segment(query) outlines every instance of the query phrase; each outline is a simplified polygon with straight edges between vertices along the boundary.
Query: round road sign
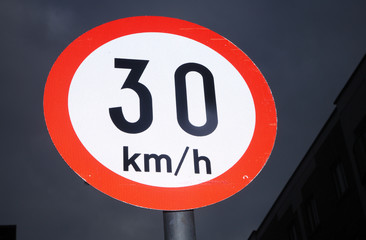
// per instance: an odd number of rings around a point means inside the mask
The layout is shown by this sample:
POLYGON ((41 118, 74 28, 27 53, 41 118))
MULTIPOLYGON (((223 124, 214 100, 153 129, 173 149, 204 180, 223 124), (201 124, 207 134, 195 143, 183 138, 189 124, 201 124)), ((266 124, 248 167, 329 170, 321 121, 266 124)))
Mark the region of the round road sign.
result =
POLYGON ((249 184, 264 166, 273 147, 277 126, 276 110, 270 90, 264 78, 253 62, 239 49, 225 38, 206 28, 186 21, 164 17, 133 17, 106 23, 87 32, 71 43, 57 59, 51 70, 46 84, 44 96, 44 110, 47 127, 55 146, 69 166, 88 183, 108 195, 124 202, 147 208, 166 210, 178 210, 198 208, 215 203, 231 196, 249 184))

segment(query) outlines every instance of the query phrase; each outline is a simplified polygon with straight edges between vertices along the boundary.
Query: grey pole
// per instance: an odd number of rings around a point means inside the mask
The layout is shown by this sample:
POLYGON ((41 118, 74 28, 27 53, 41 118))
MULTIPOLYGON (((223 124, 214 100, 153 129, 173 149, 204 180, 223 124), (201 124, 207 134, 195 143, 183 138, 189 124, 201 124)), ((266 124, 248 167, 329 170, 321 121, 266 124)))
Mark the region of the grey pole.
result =
POLYGON ((194 210, 186 210, 184 211, 163 211, 164 225, 164 240, 196 240, 195 228, 194 217, 194 210))

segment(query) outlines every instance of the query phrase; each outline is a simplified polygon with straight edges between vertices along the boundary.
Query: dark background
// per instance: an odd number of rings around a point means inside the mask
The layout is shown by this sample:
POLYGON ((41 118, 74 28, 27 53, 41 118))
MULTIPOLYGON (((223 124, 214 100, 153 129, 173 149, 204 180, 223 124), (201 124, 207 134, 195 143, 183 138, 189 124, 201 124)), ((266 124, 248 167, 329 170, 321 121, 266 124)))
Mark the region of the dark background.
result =
POLYGON ((276 143, 270 159, 258 177, 246 188, 231 198, 211 206, 195 210, 197 239, 247 239, 253 229, 257 228, 332 111, 334 101, 366 51, 366 1, 318 1, 197 1, 159 1, 141 0, 125 1, 82 1, 0 0, 0 75, 1 133, 0 198, 0 225, 17 224, 17 239, 76 239, 163 239, 163 221, 161 211, 141 209, 115 200, 85 184, 64 162, 53 145, 46 128, 43 113, 43 90, 49 72, 58 55, 76 38, 92 28, 112 20, 133 16, 150 15, 173 17, 193 22, 208 28, 229 39, 247 54, 261 70, 272 90, 278 112, 278 131, 276 143))

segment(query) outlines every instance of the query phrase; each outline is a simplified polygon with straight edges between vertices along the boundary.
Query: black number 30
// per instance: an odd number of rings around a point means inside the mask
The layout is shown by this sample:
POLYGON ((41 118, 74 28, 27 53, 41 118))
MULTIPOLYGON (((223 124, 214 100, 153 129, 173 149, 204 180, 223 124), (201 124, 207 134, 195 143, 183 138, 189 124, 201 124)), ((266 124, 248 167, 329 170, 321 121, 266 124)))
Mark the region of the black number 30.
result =
MULTIPOLYGON (((214 79, 212 73, 204 66, 197 63, 187 63, 180 66, 176 71, 174 76, 175 80, 176 108, 177 112, 177 119, 181 128, 188 133, 195 136, 205 136, 211 134, 216 128, 218 124, 217 109, 214 85, 214 79), (204 91, 204 95, 206 111, 206 123, 201 126, 195 126, 189 121, 188 114, 186 76, 189 72, 197 72, 202 76, 204 91)), ((128 88, 136 92, 140 101, 140 118, 135 122, 128 122, 125 118, 121 107, 110 108, 109 111, 110 116, 115 126, 122 131, 128 133, 140 133, 149 128, 153 120, 152 97, 147 87, 139 82, 140 78, 148 63, 148 60, 123 59, 115 58, 115 68, 126 68, 131 70, 126 80, 121 89, 128 88)))

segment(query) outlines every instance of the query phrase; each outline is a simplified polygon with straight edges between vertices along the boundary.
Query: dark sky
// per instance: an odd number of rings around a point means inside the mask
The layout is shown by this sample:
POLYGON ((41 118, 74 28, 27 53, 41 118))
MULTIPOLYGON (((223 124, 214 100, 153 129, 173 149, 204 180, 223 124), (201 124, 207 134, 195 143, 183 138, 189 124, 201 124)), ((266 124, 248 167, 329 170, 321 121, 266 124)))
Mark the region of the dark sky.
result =
POLYGON ((119 1, 73 1, 1 0, 0 5, 0 33, 1 125, 0 210, 0 225, 17 224, 17 239, 66 239, 70 240, 89 239, 163 239, 163 220, 161 211, 143 209, 117 201, 87 185, 65 163, 53 145, 46 128, 43 112, 43 91, 49 71, 60 53, 77 37, 94 27, 113 20, 132 16, 151 15, 173 17, 193 22, 208 28, 227 38, 241 49, 254 61, 265 77, 272 91, 276 103, 278 118, 278 131, 275 146, 269 161, 256 179, 247 187, 232 197, 219 203, 195 211, 197 238, 214 240, 225 239, 247 239, 251 232, 257 228, 332 111, 333 102, 366 51, 366 0, 344 1, 216 1, 174 1, 151 1, 147 0, 119 1))

